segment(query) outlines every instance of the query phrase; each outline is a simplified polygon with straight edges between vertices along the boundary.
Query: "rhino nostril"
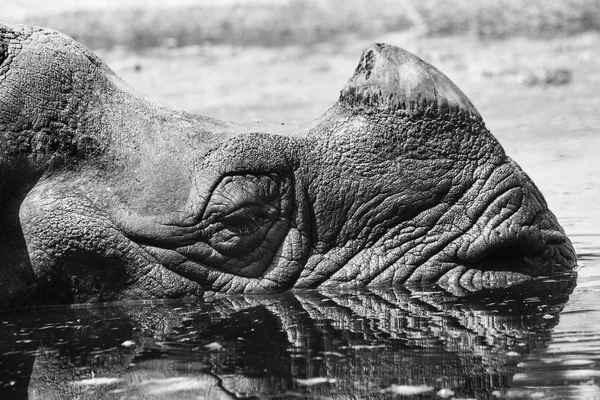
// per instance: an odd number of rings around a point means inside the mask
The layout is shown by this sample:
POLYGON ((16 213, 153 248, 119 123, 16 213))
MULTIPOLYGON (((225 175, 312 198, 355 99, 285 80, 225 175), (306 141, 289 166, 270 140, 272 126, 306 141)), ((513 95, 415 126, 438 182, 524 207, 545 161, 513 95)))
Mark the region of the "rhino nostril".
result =
POLYGON ((526 272, 533 267, 526 260, 527 256, 519 245, 515 244, 511 244, 494 250, 479 259, 471 265, 477 269, 484 270, 510 270, 526 272))

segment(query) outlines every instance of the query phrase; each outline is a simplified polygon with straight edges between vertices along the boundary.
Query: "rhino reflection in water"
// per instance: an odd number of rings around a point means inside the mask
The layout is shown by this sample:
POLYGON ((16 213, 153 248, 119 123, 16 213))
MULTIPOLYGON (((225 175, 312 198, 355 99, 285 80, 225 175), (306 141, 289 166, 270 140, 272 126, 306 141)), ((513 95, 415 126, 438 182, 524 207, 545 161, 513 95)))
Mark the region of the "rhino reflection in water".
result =
POLYGON ((83 302, 201 296, 206 292, 251 293, 323 287, 383 286, 428 281, 438 282, 455 293, 508 285, 533 277, 571 270, 576 262, 573 248, 536 187, 489 133, 475 107, 447 77, 412 54, 392 46, 377 44, 367 49, 335 105, 315 121, 299 125, 224 122, 172 109, 135 92, 85 47, 58 33, 43 28, 1 26, 0 31, 0 130, 2 202, 0 301, 7 307, 39 302, 83 302))
POLYGON ((17 314, 0 327, 2 338, 8 328, 16 333, 11 355, 0 356, 0 374, 19 383, 14 387, 0 386, 7 391, 19 390, 30 399, 68 398, 112 399, 123 398, 267 398, 396 398, 391 389, 403 385, 418 386, 428 398, 438 398, 435 393, 444 388, 454 391, 456 398, 492 399, 509 388, 518 363, 543 350, 573 287, 573 280, 560 282, 531 282, 512 292, 505 290, 482 292, 463 298, 455 297, 442 290, 417 292, 402 288, 374 289, 346 292, 307 291, 272 295, 243 295, 215 298, 204 304, 147 305, 115 304, 104 307, 60 309, 23 315, 17 314))

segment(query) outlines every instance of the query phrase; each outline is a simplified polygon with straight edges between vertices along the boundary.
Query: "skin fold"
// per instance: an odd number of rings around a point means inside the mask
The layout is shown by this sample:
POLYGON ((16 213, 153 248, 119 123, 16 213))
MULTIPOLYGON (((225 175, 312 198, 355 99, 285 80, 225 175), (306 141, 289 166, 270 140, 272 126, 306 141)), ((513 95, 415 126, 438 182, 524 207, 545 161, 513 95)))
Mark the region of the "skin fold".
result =
POLYGON ((574 249, 534 183, 505 153, 467 97, 440 71, 400 48, 378 43, 366 49, 336 104, 315 121, 304 124, 226 122, 174 109, 133 90, 88 49, 62 34, 43 28, 0 25, 0 177, 2 210, 0 304, 6 308, 42 302, 64 303, 203 296, 205 292, 248 293, 331 287, 382 286, 436 282, 454 294, 510 285, 532 277, 572 271, 576 264, 574 249))

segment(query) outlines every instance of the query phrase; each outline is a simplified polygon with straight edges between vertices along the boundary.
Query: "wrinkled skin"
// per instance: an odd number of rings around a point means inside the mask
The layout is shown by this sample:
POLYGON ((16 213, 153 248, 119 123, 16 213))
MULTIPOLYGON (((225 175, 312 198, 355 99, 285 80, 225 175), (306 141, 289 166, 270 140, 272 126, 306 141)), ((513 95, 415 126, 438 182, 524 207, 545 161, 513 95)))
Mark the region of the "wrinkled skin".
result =
POLYGON ((3 226, 0 253, 3 271, 0 281, 3 306, 16 306, 34 302, 77 302, 200 296, 205 292, 267 292, 319 287, 376 286, 434 281, 455 292, 502 286, 535 276, 572 270, 576 262, 573 247, 532 181, 504 152, 466 96, 440 72, 404 50, 379 43, 367 49, 335 105, 316 121, 299 125, 225 122, 173 109, 135 92, 87 49, 63 35, 43 28, 1 26, 0 31, 0 176, 3 226))

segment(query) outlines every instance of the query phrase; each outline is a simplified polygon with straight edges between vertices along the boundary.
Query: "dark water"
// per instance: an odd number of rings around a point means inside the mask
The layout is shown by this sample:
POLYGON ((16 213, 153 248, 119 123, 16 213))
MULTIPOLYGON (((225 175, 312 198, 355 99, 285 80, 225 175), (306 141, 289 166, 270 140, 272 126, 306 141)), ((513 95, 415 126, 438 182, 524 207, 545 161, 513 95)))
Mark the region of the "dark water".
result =
POLYGON ((0 316, 0 399, 23 398, 38 399, 71 398, 94 399, 163 399, 308 398, 315 399, 386 398, 523 399, 551 398, 600 399, 600 280, 585 272, 600 264, 592 251, 582 255, 583 264, 577 288, 572 277, 545 278, 508 290, 486 292, 459 298, 435 288, 392 288, 337 292, 312 291, 265 296, 223 296, 196 302, 157 302, 45 308, 0 316))

